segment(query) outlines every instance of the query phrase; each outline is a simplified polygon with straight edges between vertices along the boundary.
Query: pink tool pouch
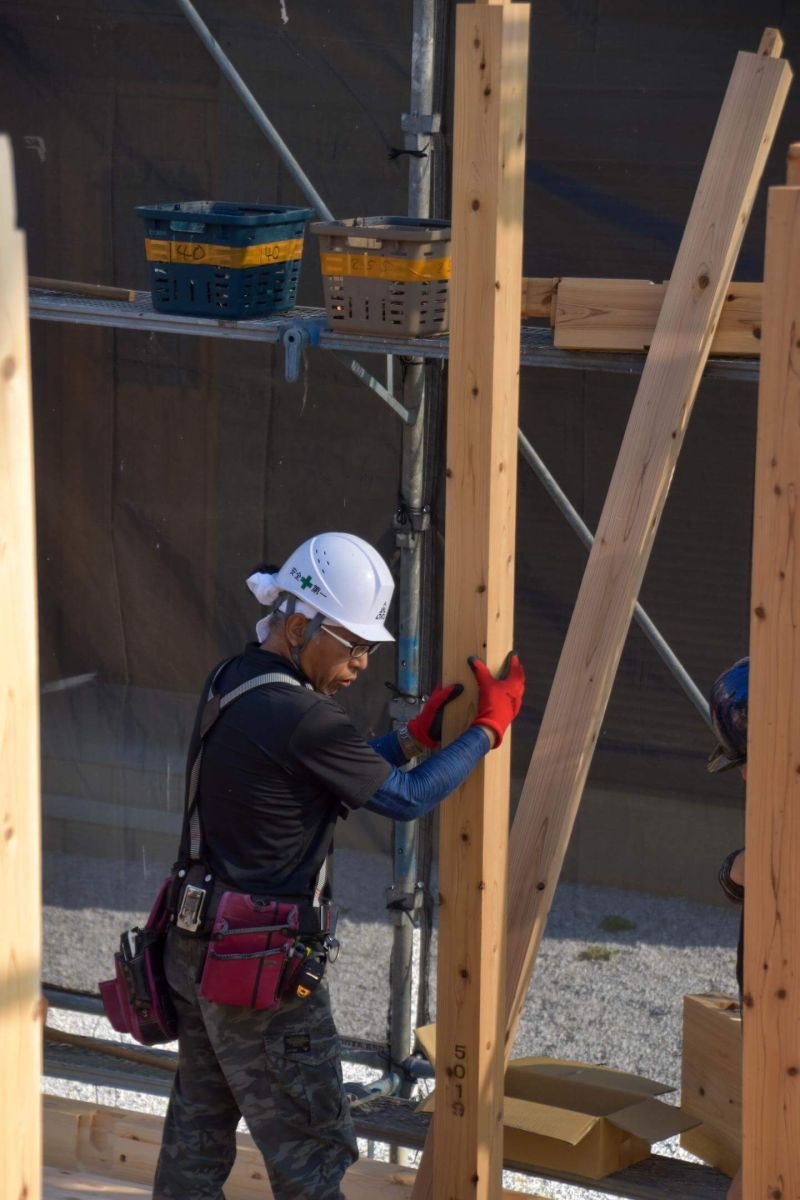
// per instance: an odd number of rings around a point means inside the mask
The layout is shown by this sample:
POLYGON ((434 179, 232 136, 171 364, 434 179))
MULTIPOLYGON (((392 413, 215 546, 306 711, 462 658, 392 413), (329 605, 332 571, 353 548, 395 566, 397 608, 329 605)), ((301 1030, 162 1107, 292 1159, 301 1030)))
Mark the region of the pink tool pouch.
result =
POLYGON ((114 1030, 130 1034, 136 1041, 149 1046, 173 1041, 177 1036, 177 1022, 163 968, 164 943, 169 922, 168 893, 172 881, 168 877, 160 889, 144 929, 134 928, 122 934, 119 951, 114 958, 115 978, 100 983, 99 987, 106 1015, 114 1030))
POLYGON ((215 1003, 264 1010, 278 1007, 301 964, 300 958, 291 956, 300 930, 298 905, 227 891, 220 899, 211 935, 206 959, 200 982, 200 996, 215 1003))

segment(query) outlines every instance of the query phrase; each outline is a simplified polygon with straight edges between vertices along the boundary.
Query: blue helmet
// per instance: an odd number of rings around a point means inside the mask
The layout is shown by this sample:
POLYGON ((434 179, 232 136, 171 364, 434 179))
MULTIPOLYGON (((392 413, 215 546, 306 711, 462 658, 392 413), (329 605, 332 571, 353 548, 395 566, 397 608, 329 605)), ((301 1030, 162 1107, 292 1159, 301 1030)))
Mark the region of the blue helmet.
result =
POLYGON ((711 721, 719 743, 708 759, 708 772, 720 772, 745 763, 747 758, 747 740, 749 673, 749 657, 744 657, 720 675, 711 688, 709 698, 711 721))

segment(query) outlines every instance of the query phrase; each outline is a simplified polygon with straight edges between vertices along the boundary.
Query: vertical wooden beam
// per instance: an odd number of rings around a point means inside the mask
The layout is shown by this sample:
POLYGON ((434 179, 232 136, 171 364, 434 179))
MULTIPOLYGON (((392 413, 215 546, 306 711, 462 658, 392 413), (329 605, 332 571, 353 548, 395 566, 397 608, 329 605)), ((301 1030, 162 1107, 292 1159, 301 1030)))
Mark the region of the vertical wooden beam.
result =
MULTIPOLYGON (((475 687, 465 659, 476 652, 496 671, 512 647, 515 538, 521 272, 529 22, 529 5, 459 5, 457 16, 454 149, 452 318, 448 408, 443 676, 464 680, 469 686, 446 731, 452 737, 474 713, 475 687)), ((433 1125, 436 1153, 426 1153, 414 1195, 459 1200, 488 1200, 500 1194, 502 1176, 504 991, 507 843, 509 815, 510 735, 443 807, 441 824, 436 1106, 433 1125)))
POLYGON ((786 182, 788 186, 800 186, 800 143, 792 143, 789 147, 787 154, 787 169, 786 182))
POLYGON ((0 1090, 0 1195, 9 1200, 37 1200, 41 1193, 41 1145, 40 1090, 43 1009, 40 1000, 41 883, 40 878, 38 670, 32 424, 29 363, 26 253, 23 233, 17 230, 13 165, 9 138, 0 137, 0 764, 0 1048, 2 1083, 0 1090))
POLYGON ((637 597, 691 411, 759 181, 792 76, 787 63, 761 54, 740 53, 736 62, 660 314, 549 697, 512 831, 509 856, 508 1030, 507 1054, 511 1047, 533 967, 637 597))
POLYGON ((800 187, 770 188, 768 203, 756 462, 751 603, 748 774, 747 780, 743 1088, 743 1195, 787 1200, 800 1195, 800 544, 800 519, 797 508, 800 491, 800 187))

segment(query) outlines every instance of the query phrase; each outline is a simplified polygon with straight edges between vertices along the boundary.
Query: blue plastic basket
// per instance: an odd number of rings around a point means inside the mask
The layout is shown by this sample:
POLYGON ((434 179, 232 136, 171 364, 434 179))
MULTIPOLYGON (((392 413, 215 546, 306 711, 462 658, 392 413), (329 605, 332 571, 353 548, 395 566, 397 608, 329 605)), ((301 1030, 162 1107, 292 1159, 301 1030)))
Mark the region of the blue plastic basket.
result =
POLYGON ((198 201, 137 207, 136 212, 145 221, 145 246, 149 265, 153 307, 159 311, 186 315, 236 319, 258 317, 286 311, 295 304, 306 223, 314 214, 314 210, 285 206, 198 201))

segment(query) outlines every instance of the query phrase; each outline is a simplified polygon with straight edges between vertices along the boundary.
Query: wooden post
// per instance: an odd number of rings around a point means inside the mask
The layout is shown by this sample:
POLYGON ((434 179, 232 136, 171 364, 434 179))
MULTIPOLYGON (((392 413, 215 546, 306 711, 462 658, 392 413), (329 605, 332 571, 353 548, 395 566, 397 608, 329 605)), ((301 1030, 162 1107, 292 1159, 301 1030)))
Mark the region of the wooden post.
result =
POLYGON ((800 185, 800 143, 792 143, 789 148, 787 155, 787 176, 786 181, 788 186, 796 186, 800 185))
POLYGON ((38 683, 32 423, 29 362, 26 254, 23 234, 17 230, 13 164, 9 139, 0 136, 0 751, 0 1061, 3 1070, 0 1091, 0 1195, 9 1200, 37 1200, 41 1193, 41 1147, 40 1090, 43 1005, 40 998, 41 897, 38 683))
POLYGON ((751 207, 791 79, 787 63, 765 55, 740 53, 735 66, 665 297, 547 704, 512 831, 509 856, 509 933, 507 987, 508 1023, 507 1054, 511 1048, 527 988, 637 596, 751 207))
MULTIPOLYGON (((454 151, 452 321, 448 406, 443 678, 467 682, 467 690, 445 729, 450 738, 474 715, 475 686, 465 660, 478 653, 495 672, 512 647, 514 578, 521 273, 529 5, 460 5, 457 14, 454 151)), ((437 1083, 433 1135, 441 1152, 425 1153, 414 1197, 433 1195, 451 1200, 486 1200, 500 1195, 503 1139, 503 1062, 507 844, 509 815, 510 735, 443 806, 441 825, 437 1083)))
MULTIPOLYGON (((789 1200, 800 1195, 800 566, 797 502, 800 484, 800 187, 770 188, 768 203, 763 310, 763 329, 757 434, 751 607, 748 764, 746 834, 743 1090, 743 1195, 789 1200)), ((797 158, 790 155, 788 177, 796 182, 797 158)))

